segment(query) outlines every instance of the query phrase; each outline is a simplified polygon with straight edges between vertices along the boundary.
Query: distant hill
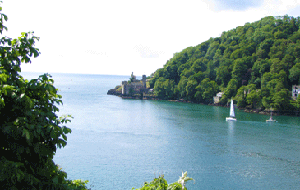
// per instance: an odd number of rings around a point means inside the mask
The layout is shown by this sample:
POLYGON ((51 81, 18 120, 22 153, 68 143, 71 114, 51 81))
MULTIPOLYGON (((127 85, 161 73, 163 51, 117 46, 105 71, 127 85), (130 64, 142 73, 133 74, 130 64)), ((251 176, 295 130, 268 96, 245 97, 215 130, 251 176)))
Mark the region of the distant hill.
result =
POLYGON ((226 104, 232 97, 237 103, 240 108, 260 109, 261 110, 272 108, 281 111, 299 111, 300 107, 300 99, 292 99, 292 86, 300 84, 300 32, 299 28, 300 24, 300 17, 295 18, 287 16, 274 17, 270 16, 255 22, 246 24, 223 33, 220 37, 212 38, 194 47, 189 47, 177 53, 161 68, 154 72, 150 84, 156 95, 165 99, 182 99, 199 103, 204 103, 209 104, 213 103, 213 97, 220 91, 224 92, 219 104, 226 104))

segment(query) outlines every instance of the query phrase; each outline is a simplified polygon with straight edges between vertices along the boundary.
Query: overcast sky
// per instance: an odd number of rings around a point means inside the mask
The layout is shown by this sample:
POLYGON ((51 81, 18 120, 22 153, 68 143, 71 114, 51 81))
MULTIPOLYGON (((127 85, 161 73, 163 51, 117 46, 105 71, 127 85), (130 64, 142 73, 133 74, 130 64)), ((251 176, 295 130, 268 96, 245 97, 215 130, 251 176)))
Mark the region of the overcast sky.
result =
POLYGON ((149 75, 162 66, 176 53, 190 46, 195 46, 207 40, 211 37, 219 37, 223 31, 227 31, 247 23, 257 21, 266 16, 282 16, 286 15, 298 17, 300 12, 300 0, 180 0, 86 0, 82 1, 76 0, 53 0, 49 1, 35 0, 3 0, 3 13, 8 16, 7 26, 9 31, 3 34, 14 38, 20 36, 21 32, 34 31, 36 36, 40 37, 40 41, 36 45, 41 51, 40 57, 33 59, 32 64, 22 65, 22 71, 30 71, 46 73, 80 73, 122 75, 130 75, 132 71, 137 76, 144 74, 149 75))

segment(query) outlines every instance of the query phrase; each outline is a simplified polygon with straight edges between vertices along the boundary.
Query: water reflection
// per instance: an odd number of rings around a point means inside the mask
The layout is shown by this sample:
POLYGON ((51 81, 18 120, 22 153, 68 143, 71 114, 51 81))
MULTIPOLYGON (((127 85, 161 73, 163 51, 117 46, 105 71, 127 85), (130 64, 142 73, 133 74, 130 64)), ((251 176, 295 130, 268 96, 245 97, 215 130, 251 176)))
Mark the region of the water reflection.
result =
POLYGON ((227 122, 228 126, 228 136, 232 136, 231 137, 234 135, 234 131, 235 123, 237 122, 233 121, 229 121, 227 122))
POLYGON ((233 151, 234 141, 235 141, 234 138, 234 131, 236 122, 234 121, 229 121, 227 122, 226 122, 228 126, 227 133, 228 133, 227 142, 228 151, 231 152, 233 151))

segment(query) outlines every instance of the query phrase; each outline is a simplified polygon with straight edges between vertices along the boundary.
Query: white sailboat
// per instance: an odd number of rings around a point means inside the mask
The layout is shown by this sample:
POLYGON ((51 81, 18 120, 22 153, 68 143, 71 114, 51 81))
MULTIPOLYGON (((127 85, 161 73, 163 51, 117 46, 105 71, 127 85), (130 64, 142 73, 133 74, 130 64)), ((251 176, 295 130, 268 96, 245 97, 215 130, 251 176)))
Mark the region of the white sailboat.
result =
POLYGON ((230 116, 228 117, 226 117, 226 121, 237 121, 236 117, 235 119, 235 115, 233 101, 231 98, 230 111, 230 116))
POLYGON ((271 110, 270 113, 271 111, 270 119, 268 120, 265 121, 267 122, 277 122, 277 121, 273 119, 272 114, 272 108, 269 110, 271 110))

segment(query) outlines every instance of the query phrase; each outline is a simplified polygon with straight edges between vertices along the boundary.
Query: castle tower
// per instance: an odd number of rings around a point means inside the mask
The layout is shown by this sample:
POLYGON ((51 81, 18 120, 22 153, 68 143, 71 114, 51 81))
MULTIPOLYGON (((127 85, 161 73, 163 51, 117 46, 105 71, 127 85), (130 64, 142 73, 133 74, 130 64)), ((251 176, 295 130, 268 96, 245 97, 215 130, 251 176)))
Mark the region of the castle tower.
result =
POLYGON ((146 75, 142 75, 142 81, 144 89, 146 89, 146 75))
POLYGON ((122 85, 121 83, 122 87, 122 95, 127 95, 128 92, 126 91, 128 91, 127 86, 128 82, 127 84, 127 81, 122 81, 122 85))

